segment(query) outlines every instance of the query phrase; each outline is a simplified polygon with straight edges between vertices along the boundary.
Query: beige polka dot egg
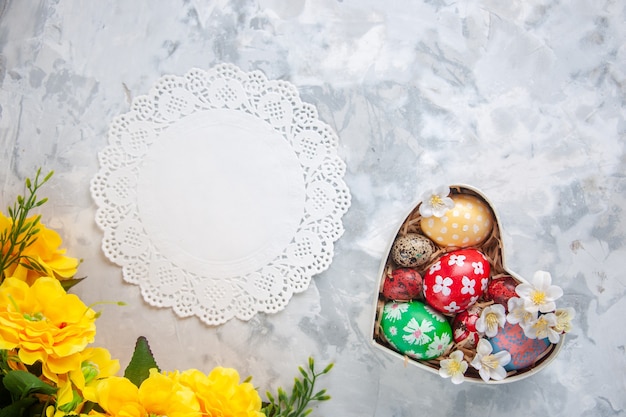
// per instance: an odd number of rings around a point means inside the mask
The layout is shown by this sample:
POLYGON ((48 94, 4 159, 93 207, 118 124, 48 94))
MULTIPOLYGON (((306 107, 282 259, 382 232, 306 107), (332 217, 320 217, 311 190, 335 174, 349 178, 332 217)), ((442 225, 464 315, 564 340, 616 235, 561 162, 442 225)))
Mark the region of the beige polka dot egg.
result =
POLYGON ((494 218, 492 213, 487 204, 475 196, 464 194, 456 194, 450 196, 454 202, 454 207, 446 212, 443 217, 422 217, 420 223, 423 233, 440 246, 445 247, 455 247, 464 248, 479 245, 486 240, 492 230, 494 223, 494 218))

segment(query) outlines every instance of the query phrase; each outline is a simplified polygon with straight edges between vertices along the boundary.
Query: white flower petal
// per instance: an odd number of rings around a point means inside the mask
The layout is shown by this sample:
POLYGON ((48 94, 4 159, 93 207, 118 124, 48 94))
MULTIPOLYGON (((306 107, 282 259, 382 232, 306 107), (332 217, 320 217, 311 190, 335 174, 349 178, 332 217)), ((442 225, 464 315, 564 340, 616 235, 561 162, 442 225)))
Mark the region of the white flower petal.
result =
POLYGON ((560 336, 553 328, 549 329, 548 334, 549 341, 554 344, 558 343, 560 339, 560 336))
POLYGON ((463 352, 457 350, 453 352, 448 356, 452 359, 458 362, 462 362, 464 357, 463 352))
POLYGON ((563 290, 558 286, 552 285, 547 289, 546 294, 547 297, 552 300, 556 300, 562 296, 563 294, 563 290))
POLYGON ((433 212, 432 207, 423 203, 422 203, 419 208, 419 212, 422 217, 432 217, 434 213, 433 212))
POLYGON ((497 367, 497 368, 490 371, 490 377, 493 379, 498 381, 503 379, 506 378, 507 374, 506 370, 501 366, 497 367))
POLYGON ((479 369, 479 374, 482 379, 486 382, 488 382, 490 378, 490 370, 484 367, 483 367, 479 369))
POLYGON ((485 339, 480 339, 477 345, 477 346, 476 350, 478 355, 485 356, 490 354, 494 350, 493 349, 490 343, 485 339))
POLYGON ((515 291, 522 299, 529 297, 530 297, 531 293, 534 289, 532 285, 524 283, 523 283, 516 286, 515 291))
MULTIPOLYGON (((460 372, 454 375, 453 375, 451 379, 452 383, 457 384, 462 384, 460 383, 464 382, 464 374, 460 372)), ((465 366, 467 367, 467 365, 465 362, 465 366)))
POLYGON ((494 355, 498 361, 498 363, 502 366, 504 366, 508 364, 511 360, 511 356, 509 352, 507 351, 501 351, 494 354, 494 355))
POLYGON ((551 285, 551 276, 549 272, 543 271, 536 271, 533 277, 533 282, 534 286, 538 289, 545 290, 551 285))
POLYGON ((555 302, 551 301, 542 304, 538 306, 538 311, 542 312, 543 313, 549 313, 554 311, 556 307, 556 306, 555 302))
POLYGON ((436 186, 433 191, 432 193, 434 194, 447 196, 450 194, 450 190, 449 186, 443 184, 439 184, 441 185, 436 186))

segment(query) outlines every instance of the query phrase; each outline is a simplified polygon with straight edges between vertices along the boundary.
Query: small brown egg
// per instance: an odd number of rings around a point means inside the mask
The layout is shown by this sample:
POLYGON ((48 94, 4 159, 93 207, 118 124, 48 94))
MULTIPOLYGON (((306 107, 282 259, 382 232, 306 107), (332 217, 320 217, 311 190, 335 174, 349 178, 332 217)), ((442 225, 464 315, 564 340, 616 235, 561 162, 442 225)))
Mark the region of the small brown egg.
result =
POLYGON ((409 233, 402 236, 398 236, 394 242, 391 251, 392 260, 398 265, 404 267, 413 268, 421 266, 429 262, 436 249, 435 244, 429 239, 419 234, 413 233, 409 233))

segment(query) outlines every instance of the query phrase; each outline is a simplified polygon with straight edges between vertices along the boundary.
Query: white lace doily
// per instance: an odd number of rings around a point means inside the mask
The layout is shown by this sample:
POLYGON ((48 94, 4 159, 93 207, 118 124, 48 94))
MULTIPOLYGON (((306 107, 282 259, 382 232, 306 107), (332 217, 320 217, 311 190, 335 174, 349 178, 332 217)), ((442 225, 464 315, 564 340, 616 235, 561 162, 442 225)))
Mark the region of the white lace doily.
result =
POLYGON ((153 306, 170 307, 181 317, 196 315, 207 324, 216 325, 235 317, 246 321, 258 312, 274 313, 283 309, 295 293, 305 290, 313 276, 327 269, 333 256, 333 244, 343 233, 341 218, 350 205, 350 193, 343 180, 345 165, 337 154, 337 136, 329 126, 318 120, 315 107, 301 101, 296 87, 284 81, 269 80, 259 71, 247 72, 227 63, 208 70, 193 69, 183 76, 164 76, 147 95, 135 98, 129 112, 114 119, 109 132, 109 144, 99 155, 101 169, 91 182, 91 193, 98 206, 96 221, 104 233, 102 248, 107 258, 122 267, 125 281, 140 286, 144 299, 153 306))

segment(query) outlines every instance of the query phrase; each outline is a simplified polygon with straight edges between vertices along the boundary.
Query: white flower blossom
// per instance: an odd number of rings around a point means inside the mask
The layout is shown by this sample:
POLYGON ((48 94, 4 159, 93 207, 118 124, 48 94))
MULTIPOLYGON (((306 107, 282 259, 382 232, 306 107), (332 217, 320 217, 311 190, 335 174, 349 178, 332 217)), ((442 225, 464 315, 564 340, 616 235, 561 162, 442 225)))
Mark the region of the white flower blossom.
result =
POLYGON ((484 308, 475 324, 476 330, 481 333, 484 334, 488 337, 495 337, 500 327, 504 327, 506 320, 505 308, 500 304, 493 304, 484 308))
POLYGON ((511 359, 510 353, 506 351, 502 351, 492 354, 493 349, 490 343, 485 339, 480 339, 477 345, 475 357, 472 359, 471 364, 474 368, 478 370, 481 378, 486 382, 491 379, 498 380, 506 379, 507 373, 503 366, 507 365, 511 359))
POLYGON ((443 217, 446 212, 454 207, 454 201, 449 196, 450 192, 450 188, 444 185, 427 191, 422 195, 421 204, 419 208, 420 215, 423 217, 443 217))
POLYGON ((464 360, 464 356, 462 352, 457 350, 451 353, 448 359, 441 360, 440 363, 439 375, 445 378, 451 378, 451 381, 455 384, 461 384, 464 380, 464 374, 468 367, 468 363, 464 360))
POLYGON ((572 327, 571 322, 575 316, 575 310, 569 306, 568 308, 558 309, 555 311, 556 319, 556 325, 554 326, 554 330, 560 333, 566 333, 570 332, 572 327))
POLYGON ((435 294, 440 292, 445 296, 449 296, 451 292, 450 285, 452 285, 453 281, 450 277, 448 277, 444 278, 439 275, 437 275, 435 279, 435 285, 433 285, 432 290, 435 294))
POLYGON ((557 323, 557 319, 555 313, 541 314, 533 324, 523 329, 526 336, 532 339, 543 339, 547 337, 551 343, 559 343, 560 336, 558 332, 553 329, 557 323))
POLYGON ((514 325, 519 324, 526 333, 526 328, 532 325, 536 321, 538 316, 538 312, 528 312, 524 307, 524 302, 521 298, 515 297, 511 297, 508 301, 508 313, 506 318, 507 322, 514 325))
POLYGON ((532 284, 523 283, 516 286, 516 292, 524 301, 524 306, 527 311, 532 312, 540 312, 545 313, 554 311, 556 306, 554 301, 562 296, 563 292, 561 288, 551 284, 551 277, 550 273, 543 271, 537 271, 534 275, 532 284))

